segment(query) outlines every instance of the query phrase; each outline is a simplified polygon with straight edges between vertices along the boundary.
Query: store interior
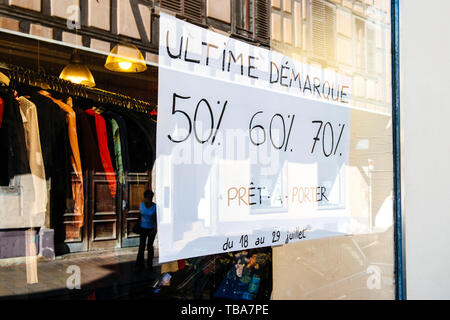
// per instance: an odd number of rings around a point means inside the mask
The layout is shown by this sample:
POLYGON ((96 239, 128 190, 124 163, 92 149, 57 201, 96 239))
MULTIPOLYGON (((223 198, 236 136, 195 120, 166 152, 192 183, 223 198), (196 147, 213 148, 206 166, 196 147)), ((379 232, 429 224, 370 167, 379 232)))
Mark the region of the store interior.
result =
MULTIPOLYGON (((56 100, 61 99, 67 102, 69 97, 84 109, 97 107, 102 111, 117 113, 134 120, 145 118, 151 119, 152 123, 156 126, 158 83, 157 67, 148 63, 146 71, 129 73, 111 71, 104 67, 107 55, 62 44, 43 41, 29 37, 20 37, 5 33, 0 40, 0 71, 9 76, 11 81, 10 88, 20 96, 32 96, 45 90, 56 100), (83 64, 88 67, 95 81, 95 89, 58 79, 62 71, 73 59, 74 49, 83 64), (84 102, 89 101, 94 105, 89 105, 84 102)), ((130 169, 126 170, 123 183, 121 183, 116 165, 114 169, 117 186, 114 197, 111 192, 111 182, 105 172, 98 172, 85 167, 81 146, 80 151, 83 164, 83 174, 81 179, 72 171, 71 178, 72 187, 76 189, 83 180, 83 203, 84 211, 82 215, 76 213, 76 197, 73 193, 72 206, 65 206, 65 211, 59 207, 52 207, 62 196, 53 189, 49 191, 49 210, 43 226, 33 226, 32 230, 42 237, 41 229, 49 229, 54 231, 54 252, 57 257, 79 252, 101 252, 105 250, 135 247, 139 244, 139 235, 133 232, 133 227, 139 220, 139 205, 143 200, 143 194, 146 189, 151 188, 152 170, 155 155, 154 144, 156 137, 156 131, 146 131, 142 125, 143 140, 149 140, 149 146, 143 153, 150 153, 149 161, 130 152, 130 169)), ((186 259, 179 260, 169 264, 159 265, 149 292, 160 297, 236 299, 252 300, 267 299, 271 296, 272 278, 271 248, 186 259)), ((30 231, 25 224, 13 230, 30 231)), ((42 254, 43 248, 34 248, 36 254, 42 254)), ((82 130, 78 132, 81 145, 81 137, 82 130)))

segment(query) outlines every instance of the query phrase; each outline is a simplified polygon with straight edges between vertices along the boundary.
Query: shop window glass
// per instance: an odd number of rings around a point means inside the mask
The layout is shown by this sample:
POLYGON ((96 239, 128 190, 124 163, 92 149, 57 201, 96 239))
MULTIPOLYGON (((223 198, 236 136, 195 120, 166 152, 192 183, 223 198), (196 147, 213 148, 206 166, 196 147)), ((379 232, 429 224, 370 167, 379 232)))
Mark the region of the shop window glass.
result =
POLYGON ((204 0, 159 0, 159 3, 162 8, 167 9, 171 11, 179 14, 193 21, 198 22, 202 22, 203 16, 203 6, 204 0))
POLYGON ((271 49, 317 68, 323 72, 337 73, 351 78, 352 90, 349 106, 351 110, 350 163, 340 169, 324 167, 317 171, 317 178, 327 188, 331 188, 330 201, 326 203, 319 203, 318 208, 330 213, 345 207, 351 212, 350 236, 307 241, 281 247, 273 248, 273 299, 389 299, 395 298, 393 208, 393 174, 391 96, 390 16, 389 1, 384 9, 378 4, 376 9, 371 1, 337 1, 307 0, 301 2, 301 19, 295 15, 295 28, 302 28, 302 47, 289 42, 287 37, 276 32, 285 32, 283 20, 278 17, 286 17, 283 7, 286 1, 273 1, 271 8, 272 21, 271 49))
POLYGON ((270 27, 269 0, 233 0, 234 14, 233 12, 234 33, 239 36, 254 41, 258 42, 264 45, 268 45, 270 34, 270 27))
MULTIPOLYGON (((40 122, 42 156, 33 162, 27 152, 31 140, 24 130, 15 130, 11 123, 23 125, 26 113, 6 113, 0 124, 0 156, 6 155, 9 146, 17 147, 17 160, 24 168, 15 167, 15 175, 0 174, 0 259, 22 258, 26 268, 0 267, 0 296, 31 297, 45 291, 47 295, 73 292, 53 278, 55 257, 83 253, 77 261, 92 278, 82 284, 81 298, 117 298, 121 290, 104 290, 103 286, 114 289, 134 271, 139 241, 140 212, 145 190, 154 188, 158 81, 158 44, 138 38, 144 34, 158 35, 159 7, 189 22, 206 27, 206 5, 215 1, 185 0, 111 1, 117 8, 96 2, 111 11, 106 16, 116 18, 95 25, 112 25, 109 31, 85 25, 95 13, 80 9, 82 29, 70 29, 62 17, 56 18, 36 6, 11 8, 3 0, 0 33, 0 71, 8 75, 13 85, 1 84, 0 102, 15 105, 14 94, 29 100, 42 110, 48 107, 54 114, 38 114, 52 123, 40 122), (142 53, 147 69, 141 73, 109 71, 103 67, 110 51, 117 43, 126 44, 142 53), (57 79, 66 64, 81 62, 73 58, 74 50, 93 74, 98 90, 77 86, 57 79), (76 174, 75 146, 70 138, 64 111, 71 102, 74 106, 82 172, 76 174), (34 194, 34 187, 47 199, 45 205, 23 195, 27 193, 34 194), (45 166, 46 177, 30 173, 38 163, 45 166), (136 13, 136 7, 141 13, 120 18, 117 11, 136 13), (33 214, 26 213, 30 206, 41 207, 33 214), (26 285, 41 281, 42 287, 31 288, 26 285), (42 96, 42 90, 49 92, 54 101, 42 96), (135 20, 135 16, 149 18, 152 22, 135 20), (113 268, 121 277, 110 276, 113 268), (115 249, 118 255, 105 255, 115 249), (36 260, 39 254, 45 261, 36 260)), ((393 176, 391 95, 390 11, 388 1, 375 1, 377 8, 369 1, 349 0, 231 0, 230 20, 215 21, 214 28, 253 45, 264 47, 298 61, 322 74, 337 74, 350 79, 350 148, 348 165, 338 167, 317 162, 305 171, 327 190, 327 201, 317 203, 316 213, 326 229, 329 224, 342 224, 349 233, 284 245, 183 259, 160 265, 155 262, 156 278, 144 273, 134 276, 147 285, 147 292, 139 287, 136 294, 173 298, 227 298, 251 300, 286 299, 394 299, 393 176), (340 221, 337 212, 344 209, 349 212, 349 219, 340 221), (243 285, 245 290, 234 290, 243 285)), ((249 215, 269 219, 272 212, 282 216, 288 212, 288 203, 283 197, 289 189, 289 169, 286 165, 276 172, 264 171, 250 164, 249 169, 255 186, 269 186, 261 192, 261 206, 248 209, 249 215)), ((185 207, 195 208, 188 227, 178 224, 170 236, 177 241, 188 235, 203 235, 220 215, 210 217, 208 205, 188 200, 168 220, 186 216, 185 207)), ((199 173, 193 164, 187 179, 202 179, 207 173, 199 173)), ((173 191, 166 187, 162 192, 168 200, 173 191)), ((12 165, 2 157, 0 169, 12 165)), ((320 196, 321 190, 314 186, 306 186, 320 196)), ((130 67, 130 62, 122 60, 122 68, 130 67)), ((155 260, 160 255, 155 241, 155 260)), ((205 193, 215 191, 205 184, 205 193)), ((183 191, 183 184, 173 188, 183 191)), ((57 1, 45 1, 52 6, 57 1)), ((273 239, 279 236, 274 230, 273 239)))
POLYGON ((327 59, 329 61, 333 61, 335 58, 335 35, 336 29, 335 24, 336 16, 335 7, 320 0, 312 0, 311 12, 312 46, 314 56, 317 58, 327 59))
POLYGON ((236 8, 236 29, 238 33, 247 36, 247 37, 253 34, 254 27, 253 16, 254 18, 254 13, 253 0, 238 0, 236 8))

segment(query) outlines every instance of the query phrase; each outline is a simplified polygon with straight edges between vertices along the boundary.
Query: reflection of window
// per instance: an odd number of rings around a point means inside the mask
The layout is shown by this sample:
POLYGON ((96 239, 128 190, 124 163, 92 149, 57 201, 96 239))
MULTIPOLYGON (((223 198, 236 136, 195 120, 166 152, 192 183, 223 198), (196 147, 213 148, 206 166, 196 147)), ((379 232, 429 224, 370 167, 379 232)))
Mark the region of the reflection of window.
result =
POLYGON ((375 38, 375 31, 371 28, 367 28, 367 72, 371 74, 375 74, 375 67, 376 61, 375 63, 376 56, 376 52, 375 45, 376 47, 375 38))
POLYGON ((262 44, 269 44, 269 29, 270 21, 269 8, 269 0, 233 0, 233 7, 234 15, 233 13, 234 34, 255 41, 259 42, 262 44))
POLYGON ((203 18, 203 0, 159 0, 160 7, 170 10, 183 16, 193 21, 202 22, 203 18))
POLYGON ((336 42, 336 12, 335 7, 327 4, 320 0, 312 0, 312 11, 311 13, 312 17, 311 21, 312 25, 312 48, 314 57, 329 60, 335 60, 336 42))
POLYGON ((375 30, 367 25, 365 22, 360 19, 355 19, 355 27, 356 35, 355 39, 356 43, 355 58, 356 67, 362 71, 366 72, 370 74, 374 74, 376 67, 376 39, 375 30))
POLYGON ((326 158, 323 162, 319 161, 318 165, 318 185, 327 189, 325 193, 328 201, 322 201, 318 202, 319 208, 324 209, 336 209, 343 208, 345 205, 344 196, 344 192, 343 192, 345 184, 344 178, 345 174, 345 167, 340 167, 334 166, 328 163, 326 158))
POLYGON ((259 189, 254 192, 257 196, 253 197, 258 204, 251 207, 251 213, 254 214, 274 213, 287 212, 287 205, 285 197, 287 190, 286 170, 283 169, 273 174, 268 174, 263 172, 264 168, 259 165, 254 165, 252 168, 253 186, 257 188, 262 186, 261 193, 261 203, 259 203, 259 189))
POLYGON ((236 6, 236 29, 237 33, 241 34, 248 37, 253 35, 253 31, 254 25, 253 21, 254 11, 253 4, 253 0, 239 0, 239 5, 236 6))
MULTIPOLYGON (((303 22, 302 7, 301 0, 287 0, 277 3, 272 2, 271 17, 272 21, 271 34, 271 40, 274 41, 280 42, 284 45, 293 46, 300 48, 302 45, 302 26, 303 22)), ((272 42, 272 47, 276 48, 278 45, 272 42)))
POLYGON ((365 36, 365 24, 362 20, 358 19, 355 20, 356 38, 355 36, 356 42, 356 49, 355 51, 356 55, 355 59, 356 65, 357 68, 364 69, 365 65, 365 44, 364 40, 365 36))

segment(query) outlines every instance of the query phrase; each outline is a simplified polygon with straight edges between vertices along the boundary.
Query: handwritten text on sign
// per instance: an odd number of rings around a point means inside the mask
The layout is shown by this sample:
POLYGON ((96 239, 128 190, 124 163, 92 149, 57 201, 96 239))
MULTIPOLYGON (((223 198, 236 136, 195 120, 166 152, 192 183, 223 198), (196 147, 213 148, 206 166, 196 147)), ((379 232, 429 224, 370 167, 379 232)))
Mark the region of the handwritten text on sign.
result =
POLYGON ((158 209, 158 230, 160 262, 229 251, 276 245, 335 234, 348 232, 349 216, 345 201, 346 167, 348 163, 350 115, 347 105, 351 90, 349 80, 337 74, 327 73, 265 49, 258 48, 161 14, 160 30, 156 194, 158 209))

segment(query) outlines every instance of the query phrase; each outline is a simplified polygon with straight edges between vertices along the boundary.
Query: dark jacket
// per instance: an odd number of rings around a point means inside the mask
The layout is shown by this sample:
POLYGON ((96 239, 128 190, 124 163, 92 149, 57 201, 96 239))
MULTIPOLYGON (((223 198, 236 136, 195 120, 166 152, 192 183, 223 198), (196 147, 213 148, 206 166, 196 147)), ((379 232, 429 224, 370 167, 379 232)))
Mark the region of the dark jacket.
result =
MULTIPOLYGON (((128 141, 130 157, 130 172, 145 172, 152 169, 156 154, 156 135, 153 134, 152 124, 144 120, 149 115, 143 114, 139 114, 132 112, 123 111, 119 114, 124 118, 128 132, 128 141)), ((151 121, 150 117, 148 121, 151 121)))
MULTIPOLYGON (((68 209, 68 205, 73 198, 71 185, 72 175, 71 177, 72 167, 70 160, 70 149, 66 116, 66 112, 64 111, 50 99, 34 91, 30 96, 30 100, 36 105, 38 118, 42 153, 47 179, 51 179, 51 192, 50 196, 51 212, 51 227, 64 230, 62 215, 68 209)), ((57 237, 63 236, 58 234, 57 237)))
POLYGON ((78 140, 79 138, 80 153, 83 171, 104 172, 103 167, 101 162, 96 134, 95 129, 95 120, 84 112, 84 111, 76 106, 75 105, 74 110, 76 114, 78 140))
POLYGON ((4 105, 2 124, 0 131, 0 185, 8 186, 10 179, 17 175, 31 173, 27 154, 23 121, 21 116, 18 102, 9 88, 0 88, 0 96, 3 101, 4 105))

